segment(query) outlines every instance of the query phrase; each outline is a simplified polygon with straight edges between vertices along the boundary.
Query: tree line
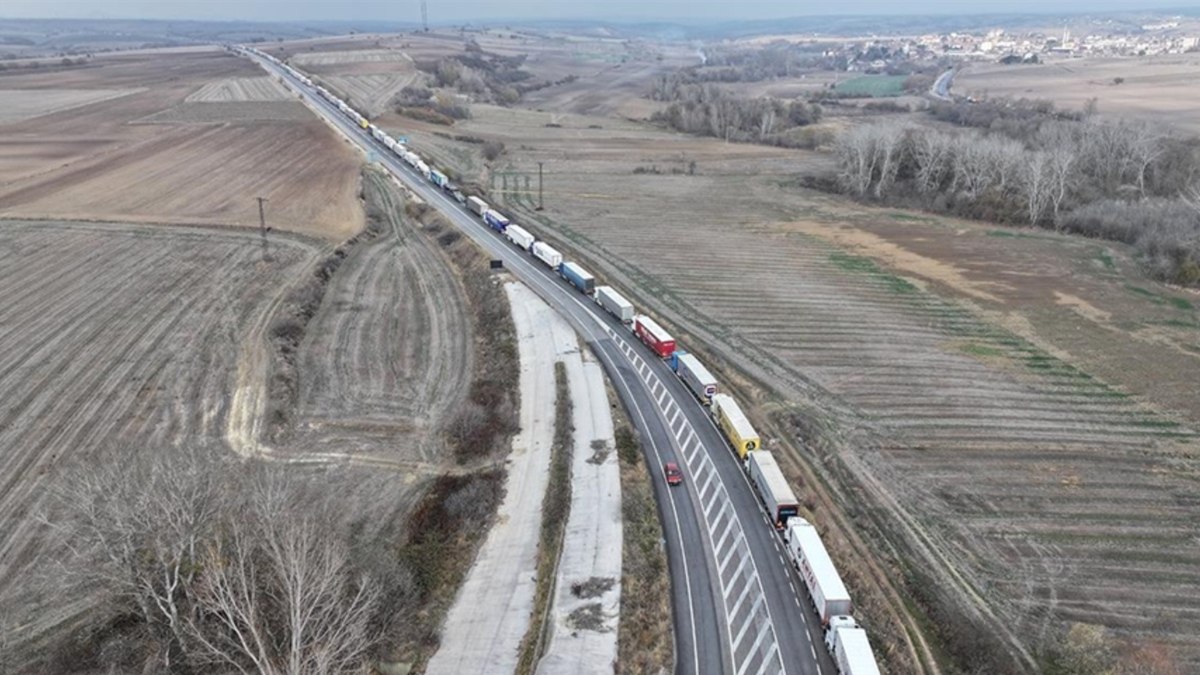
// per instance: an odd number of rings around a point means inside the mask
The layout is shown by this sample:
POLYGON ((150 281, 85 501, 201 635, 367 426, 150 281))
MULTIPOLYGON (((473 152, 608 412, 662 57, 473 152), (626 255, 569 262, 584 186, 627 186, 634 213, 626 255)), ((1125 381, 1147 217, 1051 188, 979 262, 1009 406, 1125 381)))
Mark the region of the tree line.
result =
POLYGON ((717 137, 726 141, 755 142, 779 145, 797 145, 796 140, 789 134, 791 130, 813 124, 820 120, 822 113, 820 106, 800 100, 786 101, 767 97, 753 98, 736 97, 711 84, 690 84, 669 75, 660 77, 654 84, 652 99, 663 101, 671 101, 670 105, 652 115, 651 120, 683 132, 717 137))
POLYGON ((1192 285, 1200 283, 1200 213, 1188 200, 1200 176, 1200 141, 1178 138, 1150 123, 1126 120, 1102 121, 1090 116, 1079 120, 1045 117, 992 125, 986 132, 972 129, 946 131, 885 122, 854 127, 841 134, 836 141, 839 189, 858 198, 998 222, 1027 224, 1134 244, 1156 279, 1192 285))

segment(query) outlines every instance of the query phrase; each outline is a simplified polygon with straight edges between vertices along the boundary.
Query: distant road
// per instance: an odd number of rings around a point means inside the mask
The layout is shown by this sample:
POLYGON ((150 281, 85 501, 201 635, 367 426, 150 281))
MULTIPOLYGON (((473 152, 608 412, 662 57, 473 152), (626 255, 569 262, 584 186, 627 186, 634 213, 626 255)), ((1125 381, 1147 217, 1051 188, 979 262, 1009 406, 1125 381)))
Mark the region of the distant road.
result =
POLYGON ((950 89, 953 83, 954 78, 958 72, 958 68, 953 68, 944 72, 938 76, 930 90, 930 95, 937 99, 945 101, 952 101, 953 97, 950 93, 950 89))

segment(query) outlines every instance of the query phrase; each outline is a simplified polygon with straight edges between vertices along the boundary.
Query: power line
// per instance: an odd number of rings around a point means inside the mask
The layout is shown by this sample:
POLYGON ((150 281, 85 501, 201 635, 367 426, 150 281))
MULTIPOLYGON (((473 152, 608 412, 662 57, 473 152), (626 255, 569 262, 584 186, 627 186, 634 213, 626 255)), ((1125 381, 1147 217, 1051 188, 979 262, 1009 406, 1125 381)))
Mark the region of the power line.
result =
POLYGON ((421 0, 421 11, 423 28, 424 32, 429 32, 428 24, 427 7, 427 0, 421 0))

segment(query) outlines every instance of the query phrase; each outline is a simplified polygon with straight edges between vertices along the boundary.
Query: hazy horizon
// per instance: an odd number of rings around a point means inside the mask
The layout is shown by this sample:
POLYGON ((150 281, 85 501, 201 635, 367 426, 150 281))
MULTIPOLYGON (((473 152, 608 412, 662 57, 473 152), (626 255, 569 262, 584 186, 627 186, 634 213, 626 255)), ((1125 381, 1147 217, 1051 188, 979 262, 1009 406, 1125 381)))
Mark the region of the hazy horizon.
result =
MULTIPOLYGON (((513 0, 501 3, 485 0, 440 0, 429 3, 429 23, 517 20, 672 21, 759 20, 806 16, 992 14, 1054 14, 1129 11, 1164 11, 1200 8, 1200 0, 1184 0, 1149 9, 1132 0, 1015 0, 982 6, 976 3, 965 11, 961 3, 944 0, 915 0, 900 8, 887 0, 842 0, 832 12, 811 4, 777 0, 763 0, 750 6, 732 6, 727 2, 672 0, 612 0, 602 3, 563 3, 552 0, 513 0)), ((133 19, 263 21, 308 21, 371 20, 395 22, 420 22, 420 0, 344 0, 336 3, 325 0, 209 0, 201 3, 166 0, 7 0, 0 19, 133 19)))

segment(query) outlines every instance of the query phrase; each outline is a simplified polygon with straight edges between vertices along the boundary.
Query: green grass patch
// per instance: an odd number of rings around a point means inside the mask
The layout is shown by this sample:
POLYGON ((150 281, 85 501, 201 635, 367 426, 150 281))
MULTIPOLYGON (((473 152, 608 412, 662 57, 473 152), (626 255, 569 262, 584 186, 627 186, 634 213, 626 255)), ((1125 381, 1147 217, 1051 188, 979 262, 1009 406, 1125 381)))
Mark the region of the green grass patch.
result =
POLYGON ((835 86, 835 90, 838 94, 849 97, 891 97, 901 95, 907 76, 864 75, 839 83, 835 86))
POLYGON ((1004 351, 995 347, 974 343, 968 343, 959 348, 964 352, 975 356, 988 357, 999 357, 1004 355, 1004 351))
POLYGON ((835 252, 829 255, 830 261, 836 266, 844 271, 864 273, 877 274, 881 272, 877 265, 871 259, 839 252, 835 252))
POLYGON ((898 212, 888 213, 888 215, 891 219, 899 221, 916 222, 923 222, 927 220, 926 218, 908 213, 898 212))
POLYGON ((1096 255, 1096 258, 1105 270, 1111 272, 1116 272, 1117 270, 1116 263, 1108 249, 1103 248, 1099 248, 1096 255))
POLYGON ((1168 301, 1171 305, 1178 309, 1186 311, 1190 311, 1194 309, 1194 304, 1185 298, 1169 296, 1168 301))

